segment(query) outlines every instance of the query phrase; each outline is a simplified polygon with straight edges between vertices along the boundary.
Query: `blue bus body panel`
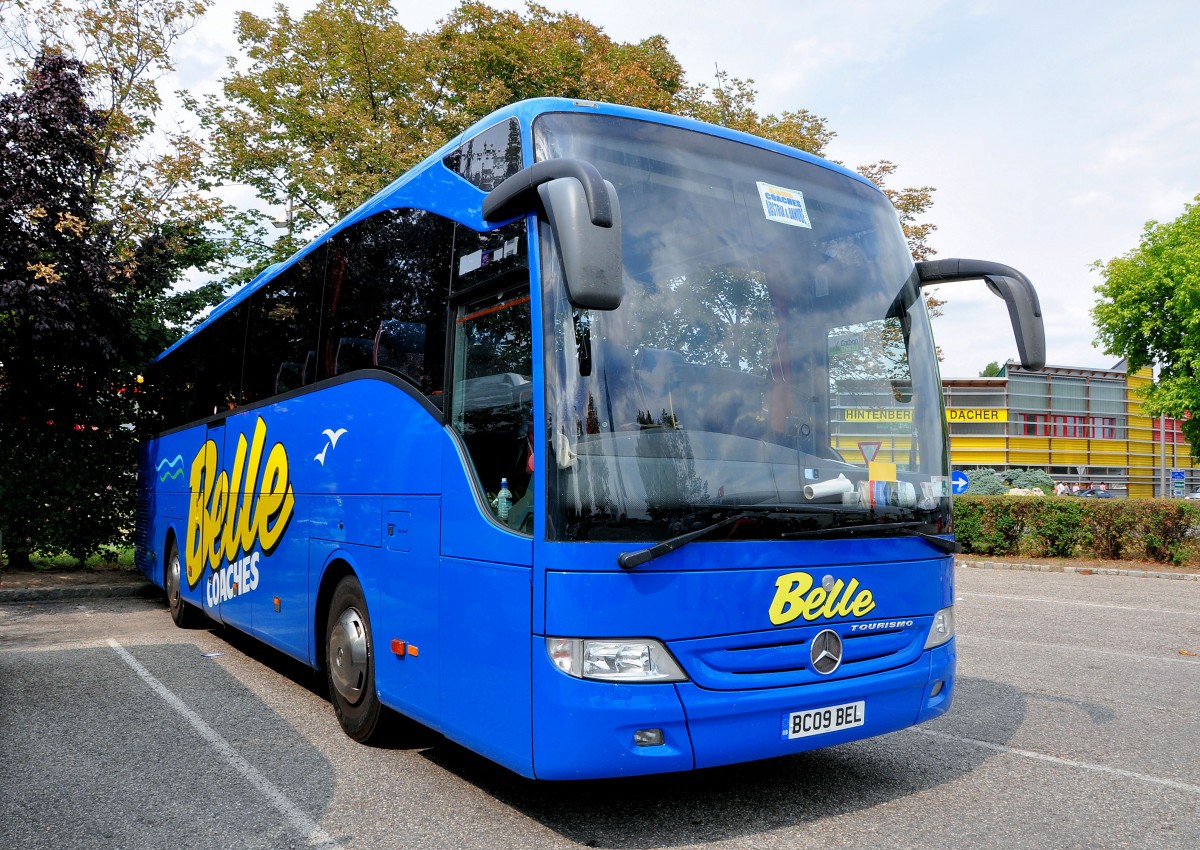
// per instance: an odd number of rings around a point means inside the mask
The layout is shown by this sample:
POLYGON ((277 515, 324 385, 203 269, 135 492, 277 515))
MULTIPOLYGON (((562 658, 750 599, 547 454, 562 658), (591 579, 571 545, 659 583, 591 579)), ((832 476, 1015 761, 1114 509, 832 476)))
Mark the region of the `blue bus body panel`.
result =
POLYGON ((447 736, 525 776, 533 776, 531 665, 529 651, 531 588, 530 568, 444 557, 441 564, 440 609, 442 684, 443 703, 439 728, 447 736))
POLYGON ((933 614, 953 602, 953 561, 918 539, 874 541, 756 542, 738 546, 696 542, 632 571, 613 570, 617 554, 639 547, 627 544, 539 544, 539 562, 573 568, 545 570, 545 635, 558 637, 651 638, 663 641, 690 678, 676 686, 647 684, 615 685, 571 678, 552 666, 543 641, 534 639, 535 773, 540 778, 592 778, 704 767, 784 755, 894 731, 937 716, 949 708, 953 690, 954 644, 925 651, 933 614), (864 701, 862 726, 789 740, 786 726, 790 713, 837 706, 864 701), (824 676, 813 671, 809 656, 812 638, 830 628, 843 639, 845 657, 835 673, 824 676), (662 728, 665 742, 661 747, 637 747, 632 740, 634 730, 662 728), (589 730, 587 740, 572 745, 583 753, 568 758, 563 749, 581 728, 589 730), (811 606, 804 605, 801 592, 818 595, 811 606), (791 600, 772 608, 778 593, 791 600))
POLYGON ((440 562, 438 553, 441 501, 436 497, 387 498, 384 507, 384 545, 374 563, 363 563, 359 572, 369 604, 376 647, 376 682, 381 701, 401 712, 435 728, 440 726, 442 660, 438 606, 439 602, 440 562), (393 651, 393 639, 403 642, 399 652, 393 651))
POLYGON ((549 659, 543 637, 532 638, 534 702, 534 776, 539 779, 585 779, 639 775, 687 770, 695 767, 687 718, 675 686, 668 684, 618 684, 572 678, 555 668, 549 659), (633 742, 634 731, 649 728, 663 729, 665 745, 639 748, 633 742))
MULTIPOLYGON (((313 665, 322 636, 313 635, 313 608, 322 573, 331 552, 342 549, 364 572, 387 567, 385 493, 435 497, 441 491, 442 451, 447 442, 445 430, 410 393, 375 373, 359 373, 353 380, 333 379, 314 392, 298 394, 270 405, 243 408, 205 424, 167 434, 150 443, 143 466, 161 466, 168 479, 157 484, 148 507, 148 557, 142 569, 161 586, 168 535, 177 537, 182 560, 213 536, 202 530, 241 522, 254 537, 248 550, 239 545, 232 560, 223 551, 216 571, 206 558, 198 582, 183 587, 184 598, 218 620, 248 631, 278 649, 313 665), (215 445, 216 467, 211 471, 201 468, 206 441, 215 445), (290 507, 269 496, 273 488, 282 489, 281 479, 291 489, 290 507), (280 523, 285 526, 268 548, 262 545, 262 532, 270 536, 280 523), (275 479, 269 480, 272 452, 276 458, 275 479), (189 492, 194 477, 203 492, 189 492), (222 496, 221 484, 238 498, 222 496)), ((422 523, 408 530, 435 560, 439 526, 422 523)))
MULTIPOLYGON (((780 575, 807 572, 818 588, 827 576, 843 583, 843 597, 854 580, 854 595, 870 590, 873 607, 865 616, 819 617, 820 622, 928 617, 952 603, 952 557, 930 557, 934 550, 922 541, 902 541, 812 542, 756 542, 735 546, 717 543, 694 543, 650 563, 659 569, 612 570, 618 554, 636 547, 597 543, 547 547, 570 549, 570 558, 549 559, 549 563, 570 565, 571 571, 547 570, 546 634, 560 636, 640 636, 671 640, 779 629, 768 616, 780 575)), ((788 627, 811 625, 798 617, 788 627)))
MULTIPOLYGON (((151 485, 143 488, 148 501, 140 508, 145 512, 146 532, 146 555, 137 562, 139 567, 151 581, 160 586, 164 586, 164 564, 167 556, 166 543, 170 532, 179 537, 181 553, 190 502, 189 476, 191 460, 195 453, 195 440, 187 436, 187 432, 179 432, 143 445, 140 462, 141 472, 151 485)), ((198 596, 194 604, 200 604, 198 596)))
POLYGON ((955 651, 953 643, 921 654, 908 665, 864 678, 853 678, 824 682, 820 688, 802 687, 740 691, 731 700, 731 694, 707 690, 692 682, 677 686, 688 717, 688 726, 697 769, 795 753, 866 738, 906 728, 942 713, 950 706, 955 651), (834 707, 863 701, 863 725, 788 740, 788 723, 791 712, 834 707), (936 668, 946 686, 936 697, 930 695, 932 669, 936 668))
POLYGON ((679 684, 615 684, 574 679, 552 667, 540 638, 534 638, 535 731, 535 776, 540 779, 590 779, 686 770, 789 755, 895 731, 942 715, 951 704, 955 663, 955 641, 923 653, 908 665, 882 674, 825 683, 819 688, 801 686, 741 690, 734 693, 707 690, 692 681, 679 684), (863 701, 863 726, 793 739, 787 737, 790 713, 830 707, 863 701), (638 747, 633 734, 642 729, 662 730, 662 746, 638 747))

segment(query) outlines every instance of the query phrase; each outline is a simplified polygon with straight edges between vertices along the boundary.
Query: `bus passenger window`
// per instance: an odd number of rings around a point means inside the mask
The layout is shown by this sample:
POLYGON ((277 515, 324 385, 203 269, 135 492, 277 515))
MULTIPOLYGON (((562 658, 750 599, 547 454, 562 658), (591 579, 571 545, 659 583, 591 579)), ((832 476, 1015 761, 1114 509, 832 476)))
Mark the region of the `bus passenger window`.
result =
POLYGON ((532 336, 529 289, 525 286, 478 298, 457 307, 455 320, 452 415, 452 425, 462 438, 493 515, 502 523, 524 533, 532 533, 532 336), (506 483, 512 501, 506 511, 500 498, 502 482, 506 483))

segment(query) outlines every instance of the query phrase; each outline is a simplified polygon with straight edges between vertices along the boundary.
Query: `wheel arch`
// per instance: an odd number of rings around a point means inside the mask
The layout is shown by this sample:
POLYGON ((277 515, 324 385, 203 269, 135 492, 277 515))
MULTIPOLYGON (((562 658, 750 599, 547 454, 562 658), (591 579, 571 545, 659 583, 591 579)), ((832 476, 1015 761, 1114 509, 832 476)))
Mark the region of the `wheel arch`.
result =
POLYGON ((343 552, 335 552, 329 559, 323 568, 313 607, 313 638, 311 648, 312 666, 318 670, 325 670, 324 643, 328 623, 329 609, 335 588, 342 579, 351 575, 359 578, 343 552))
MULTIPOLYGON (((179 537, 177 532, 173 523, 168 523, 164 534, 163 543, 161 550, 161 557, 157 559, 156 569, 160 570, 161 581, 159 583, 165 592, 167 580, 167 566, 170 555, 171 547, 173 543, 178 549, 179 543, 179 537)), ((184 554, 180 551, 180 558, 184 554)))

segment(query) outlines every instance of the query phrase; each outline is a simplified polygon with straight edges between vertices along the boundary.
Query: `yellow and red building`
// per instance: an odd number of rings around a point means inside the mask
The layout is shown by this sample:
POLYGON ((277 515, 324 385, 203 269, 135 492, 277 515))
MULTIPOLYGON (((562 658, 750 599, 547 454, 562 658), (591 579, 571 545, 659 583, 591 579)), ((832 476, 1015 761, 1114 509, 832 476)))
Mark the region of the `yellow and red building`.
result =
POLYGON ((1157 420, 1144 414, 1140 391, 1152 382, 1149 368, 1129 374, 1123 361, 1108 370, 1053 366, 1029 373, 1010 360, 998 378, 943 379, 951 446, 951 465, 957 470, 987 467, 999 470, 1011 468, 1044 468, 1056 482, 1100 485, 1135 498, 1192 492, 1200 483, 1200 469, 1194 467, 1190 449, 1176 421, 1167 417, 1164 436, 1157 420))

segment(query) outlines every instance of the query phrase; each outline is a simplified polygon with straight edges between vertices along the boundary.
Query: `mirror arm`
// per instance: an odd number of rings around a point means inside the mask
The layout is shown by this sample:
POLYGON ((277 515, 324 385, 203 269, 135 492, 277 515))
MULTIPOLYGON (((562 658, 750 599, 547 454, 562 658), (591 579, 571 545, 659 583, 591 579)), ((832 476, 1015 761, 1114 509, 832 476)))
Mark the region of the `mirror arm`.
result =
POLYGON ((1035 289, 1026 276, 1012 267, 995 262, 965 259, 944 259, 915 263, 915 270, 921 286, 957 281, 982 279, 991 291, 1006 302, 1023 367, 1034 372, 1045 366, 1045 335, 1040 302, 1035 289))
POLYGON ((583 187, 592 225, 608 228, 613 227, 613 212, 608 193, 605 188, 603 179, 596 167, 587 161, 572 159, 553 159, 538 162, 507 178, 483 198, 483 218, 488 221, 501 221, 528 211, 533 206, 533 199, 527 196, 535 194, 538 186, 559 178, 575 177, 583 187))

